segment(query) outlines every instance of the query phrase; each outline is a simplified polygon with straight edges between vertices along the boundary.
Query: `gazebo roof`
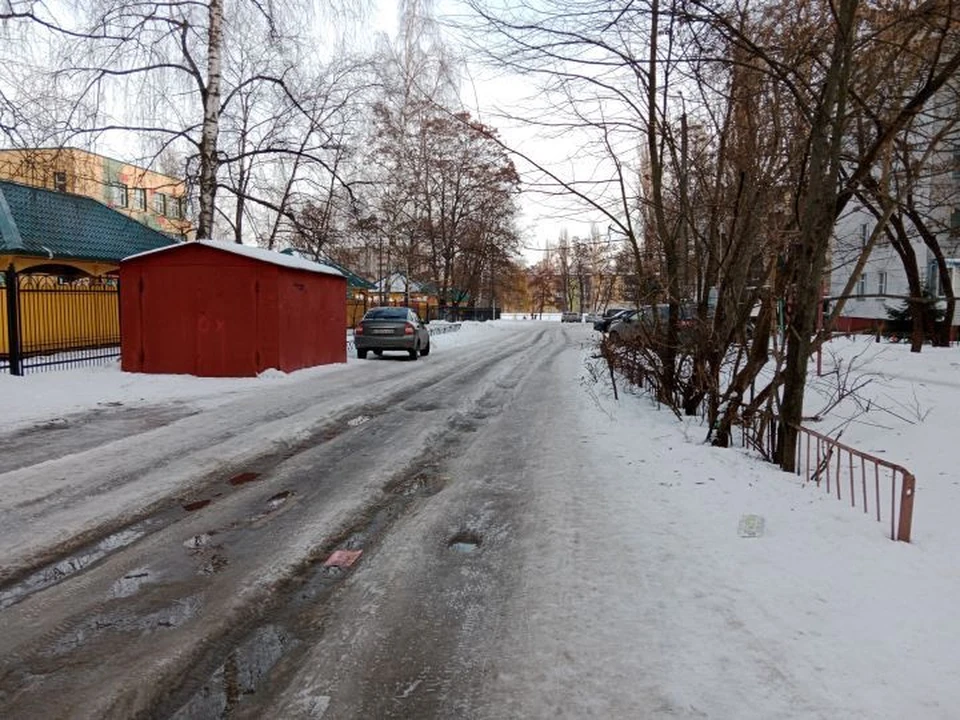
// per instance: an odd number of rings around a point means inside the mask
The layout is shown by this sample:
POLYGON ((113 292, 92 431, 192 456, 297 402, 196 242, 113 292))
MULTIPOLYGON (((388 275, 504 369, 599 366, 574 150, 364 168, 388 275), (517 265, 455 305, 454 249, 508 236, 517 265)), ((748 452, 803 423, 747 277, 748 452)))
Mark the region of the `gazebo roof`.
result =
POLYGON ((0 180, 0 253, 61 259, 71 259, 118 263, 124 257, 178 243, 176 239, 153 229, 91 198, 0 180))
MULTIPOLYGON (((337 270, 347 278, 347 285, 351 288, 366 290, 370 290, 374 288, 374 284, 345 267, 333 261, 326 257, 322 257, 316 261, 320 262, 337 270)), ((293 248, 287 248, 279 252, 284 254, 311 260, 311 258, 306 254, 293 248)))

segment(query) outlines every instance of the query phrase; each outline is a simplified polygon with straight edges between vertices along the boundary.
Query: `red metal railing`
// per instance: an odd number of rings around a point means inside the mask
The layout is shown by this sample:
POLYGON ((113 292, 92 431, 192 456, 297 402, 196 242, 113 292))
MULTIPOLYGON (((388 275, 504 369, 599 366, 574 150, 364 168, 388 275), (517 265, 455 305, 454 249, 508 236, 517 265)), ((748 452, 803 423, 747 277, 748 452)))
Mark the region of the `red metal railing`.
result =
POLYGON ((915 476, 902 466, 857 450, 815 431, 800 427, 796 466, 798 475, 804 475, 808 481, 815 482, 829 494, 835 494, 838 500, 848 499, 852 507, 861 507, 866 515, 875 515, 877 522, 883 522, 885 513, 889 521, 891 539, 910 542, 915 486, 915 476))

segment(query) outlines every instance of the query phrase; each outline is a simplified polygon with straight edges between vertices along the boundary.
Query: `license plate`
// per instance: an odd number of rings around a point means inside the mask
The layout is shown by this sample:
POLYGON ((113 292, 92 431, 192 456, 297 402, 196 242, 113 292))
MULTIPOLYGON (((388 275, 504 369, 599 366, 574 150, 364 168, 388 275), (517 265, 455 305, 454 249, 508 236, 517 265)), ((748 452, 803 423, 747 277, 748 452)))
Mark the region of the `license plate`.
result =
POLYGON ((372 329, 371 332, 372 334, 383 335, 393 335, 393 329, 372 329))

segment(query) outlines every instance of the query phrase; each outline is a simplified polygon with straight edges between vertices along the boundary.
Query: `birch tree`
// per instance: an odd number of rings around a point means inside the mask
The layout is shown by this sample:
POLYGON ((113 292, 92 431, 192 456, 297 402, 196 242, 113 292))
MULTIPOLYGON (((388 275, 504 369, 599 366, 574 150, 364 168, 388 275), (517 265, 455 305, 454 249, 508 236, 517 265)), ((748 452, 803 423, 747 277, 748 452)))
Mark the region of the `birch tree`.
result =
MULTIPOLYGON (((57 69, 46 78, 54 94, 70 104, 51 121, 53 131, 62 143, 74 142, 76 138, 125 140, 150 148, 155 156, 172 147, 191 159, 187 169, 198 200, 198 236, 209 237, 213 234, 221 166, 226 162, 248 163, 246 169, 237 168, 234 175, 249 174, 249 156, 240 161, 228 157, 220 143, 222 119, 255 86, 271 86, 293 112, 303 112, 296 81, 304 77, 303 69, 318 66, 300 44, 314 18, 313 5, 295 0, 264 5, 246 0, 172 0, 150 5, 131 4, 122 0, 86 0, 64 7, 60 21, 40 22, 33 13, 26 19, 59 38, 57 69), (238 71, 233 64, 245 48, 258 48, 259 60, 238 71)), ((321 6, 323 12, 344 22, 347 6, 332 0, 321 6)))

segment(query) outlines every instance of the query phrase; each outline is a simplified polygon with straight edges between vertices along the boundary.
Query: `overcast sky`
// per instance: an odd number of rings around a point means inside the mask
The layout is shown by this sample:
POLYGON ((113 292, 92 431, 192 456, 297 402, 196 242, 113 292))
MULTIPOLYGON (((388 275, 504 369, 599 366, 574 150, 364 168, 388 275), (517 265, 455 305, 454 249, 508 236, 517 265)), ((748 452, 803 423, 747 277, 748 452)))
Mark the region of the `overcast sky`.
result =
MULTIPOLYGON (((561 140, 545 139, 542 132, 507 119, 505 115, 520 115, 525 102, 537 94, 535 88, 523 78, 515 75, 506 78, 477 63, 467 62, 461 90, 462 100, 468 109, 483 122, 497 128, 506 143, 543 163, 555 163, 569 155, 571 145, 578 141, 569 134, 561 140)), ((531 192, 523 192, 521 196, 522 215, 520 221, 525 257, 531 263, 543 258, 543 249, 548 242, 554 246, 562 230, 566 229, 571 237, 590 235, 591 218, 600 226, 601 235, 606 233, 606 224, 601 218, 592 218, 585 212, 578 212, 574 205, 553 199, 549 202, 531 192)), ((394 37, 397 30, 398 0, 375 0, 374 27, 394 37)), ((435 7, 440 20, 463 9, 455 0, 435 0, 435 7)), ((575 172, 581 176, 590 172, 589 168, 575 166, 569 163, 562 163, 565 176, 571 176, 575 172)), ((522 181, 531 179, 532 175, 524 169, 523 162, 517 159, 522 181)))

